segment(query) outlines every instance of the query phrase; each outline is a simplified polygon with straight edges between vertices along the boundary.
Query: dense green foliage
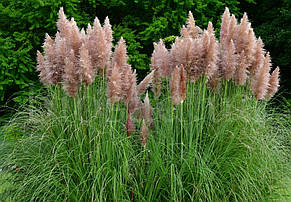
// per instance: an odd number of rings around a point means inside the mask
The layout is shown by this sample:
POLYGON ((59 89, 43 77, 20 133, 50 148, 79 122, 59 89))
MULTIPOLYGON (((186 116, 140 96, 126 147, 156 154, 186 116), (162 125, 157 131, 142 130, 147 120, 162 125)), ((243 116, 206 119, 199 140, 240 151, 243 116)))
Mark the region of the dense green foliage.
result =
POLYGON ((277 189, 282 189, 281 181, 288 173, 287 167, 289 150, 287 142, 290 137, 290 114, 283 115, 266 109, 267 103, 257 101, 246 87, 237 87, 230 82, 215 93, 208 89, 204 78, 188 85, 187 97, 183 104, 174 107, 171 102, 169 89, 164 85, 163 94, 159 100, 152 98, 153 114, 155 128, 149 131, 149 140, 145 148, 140 143, 141 120, 135 119, 136 131, 129 138, 125 131, 126 109, 123 104, 108 105, 107 101, 104 80, 99 77, 87 89, 83 87, 75 99, 68 97, 59 86, 52 86, 49 90, 49 96, 36 98, 45 104, 40 106, 28 106, 0 131, 5 134, 5 141, 0 146, 0 160, 3 170, 7 172, 7 180, 14 185, 6 189, 4 196, 12 197, 16 201, 255 201, 259 200, 266 201, 274 198, 277 189), (18 140, 13 141, 15 134, 22 135, 18 140))
MULTIPOLYGON (((36 62, 36 50, 40 49, 46 32, 53 36, 56 31, 55 24, 59 8, 63 6, 68 17, 74 17, 80 27, 84 27, 97 16, 102 22, 107 15, 110 19, 115 33, 114 36, 117 41, 122 35, 127 42, 129 57, 129 61, 136 69, 148 69, 149 57, 153 49, 152 44, 155 41, 173 34, 178 35, 181 25, 185 23, 188 11, 191 10, 199 26, 205 27, 208 21, 212 21, 215 25, 219 24, 220 15, 227 5, 232 13, 238 16, 240 12, 238 0, 193 0, 181 1, 173 0, 163 1, 141 0, 127 1, 123 0, 119 1, 113 0, 91 0, 87 1, 79 0, 1 0, 0 6, 0 102, 6 101, 11 99, 18 103, 22 103, 26 101, 29 94, 37 94, 39 84, 35 70, 36 62)), ((243 2, 253 2, 253 0, 246 0, 243 2)))

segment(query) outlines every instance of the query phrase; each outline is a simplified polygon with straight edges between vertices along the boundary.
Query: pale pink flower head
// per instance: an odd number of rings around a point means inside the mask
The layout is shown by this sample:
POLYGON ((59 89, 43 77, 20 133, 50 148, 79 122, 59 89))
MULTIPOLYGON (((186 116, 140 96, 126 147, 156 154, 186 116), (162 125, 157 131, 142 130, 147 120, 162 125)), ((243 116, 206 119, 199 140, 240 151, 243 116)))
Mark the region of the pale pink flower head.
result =
POLYGON ((252 81, 252 88, 253 92, 258 100, 264 99, 268 91, 269 85, 270 76, 269 72, 271 67, 271 62, 270 55, 268 52, 267 54, 264 58, 264 60, 263 64, 260 68, 260 69, 255 76, 252 81))
POLYGON ((278 90, 279 86, 280 86, 279 83, 279 67, 278 67, 272 72, 269 82, 269 86, 266 96, 267 99, 271 98, 278 90))

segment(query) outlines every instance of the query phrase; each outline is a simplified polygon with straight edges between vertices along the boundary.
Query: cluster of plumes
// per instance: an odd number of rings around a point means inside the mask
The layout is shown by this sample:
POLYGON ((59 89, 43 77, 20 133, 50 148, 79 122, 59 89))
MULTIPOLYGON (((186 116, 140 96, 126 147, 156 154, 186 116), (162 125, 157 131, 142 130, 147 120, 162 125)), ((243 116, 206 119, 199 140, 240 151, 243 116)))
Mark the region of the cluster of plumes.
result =
POLYGON ((153 124, 151 108, 147 92, 144 102, 140 101, 140 96, 144 93, 152 82, 155 70, 149 74, 137 85, 136 71, 132 70, 131 66, 127 62, 128 58, 127 54, 126 45, 124 39, 121 37, 114 51, 112 59, 107 69, 107 77, 108 81, 107 90, 107 94, 109 103, 112 104, 122 101, 127 108, 128 114, 126 125, 128 136, 130 136, 135 130, 133 119, 133 114, 141 114, 139 117, 143 119, 143 123, 141 137, 141 142, 144 147, 147 142, 148 132, 147 127, 153 130, 153 124))
POLYGON ((176 66, 173 71, 170 84, 170 91, 173 105, 177 105, 181 103, 185 100, 186 96, 186 90, 187 74, 182 64, 180 67, 176 66))
MULTIPOLYGON (((226 8, 222 18, 220 34, 220 42, 216 39, 212 23, 210 21, 206 30, 203 30, 196 26, 192 13, 190 11, 186 25, 181 28, 181 36, 176 38, 175 42, 169 51, 165 46, 161 40, 159 43, 154 43, 154 50, 151 60, 151 69, 155 70, 153 86, 154 92, 156 96, 160 96, 161 82, 162 78, 171 77, 171 92, 180 88, 178 72, 184 72, 184 70, 180 71, 181 68, 185 69, 187 76, 187 80, 194 82, 204 74, 209 85, 213 89, 218 89, 221 80, 228 81, 232 79, 238 85, 245 85, 247 79, 251 85, 252 90, 257 99, 267 99, 273 96, 279 88, 279 69, 278 66, 270 76, 271 62, 269 53, 266 53, 263 47, 263 43, 261 39, 256 37, 245 13, 239 25, 234 15, 230 15, 228 8, 226 8)), ((178 93, 172 93, 172 98, 173 104, 178 104, 182 101, 174 97, 178 93)))
POLYGON ((154 75, 155 70, 145 77, 144 80, 137 85, 136 71, 132 70, 131 66, 127 63, 128 58, 127 54, 125 40, 121 38, 112 55, 112 30, 107 16, 102 27, 96 16, 92 27, 89 23, 86 30, 80 30, 73 18, 71 20, 67 20, 62 7, 59 11, 59 18, 57 22, 58 31, 53 39, 47 34, 43 45, 44 51, 44 56, 39 50, 37 53, 37 59, 38 63, 37 68, 41 82, 48 85, 55 84, 62 84, 64 89, 69 96, 76 97, 79 86, 83 83, 87 86, 92 83, 96 74, 106 75, 107 83, 107 92, 108 102, 111 104, 122 101, 128 109, 128 116, 126 126, 129 137, 135 130, 133 119, 133 114, 140 114, 139 118, 144 122, 142 127, 141 140, 142 145, 145 146, 147 142, 148 132, 148 128, 153 129, 152 113, 150 104, 147 93, 144 102, 140 101, 140 96, 145 92, 151 83, 154 75))
POLYGON ((112 44, 113 39, 111 26, 108 17, 105 19, 103 27, 101 25, 97 17, 96 17, 92 28, 89 23, 86 32, 84 29, 80 30, 72 17, 71 21, 67 19, 62 8, 59 9, 59 17, 57 24, 58 31, 53 40, 47 33, 43 47, 44 49, 44 55, 38 51, 37 54, 37 59, 38 63, 37 68, 41 82, 48 85, 55 84, 63 84, 63 87, 69 96, 75 97, 77 93, 79 85, 83 83, 87 86, 92 83, 96 74, 102 72, 108 64, 111 58, 112 44))

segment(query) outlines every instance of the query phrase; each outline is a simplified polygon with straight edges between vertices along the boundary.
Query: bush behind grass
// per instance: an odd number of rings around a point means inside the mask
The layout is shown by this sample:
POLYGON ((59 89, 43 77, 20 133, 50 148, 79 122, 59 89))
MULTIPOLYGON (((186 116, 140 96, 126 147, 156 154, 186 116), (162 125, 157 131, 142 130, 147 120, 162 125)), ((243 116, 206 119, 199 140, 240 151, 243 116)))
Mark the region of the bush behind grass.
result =
POLYGON ((193 84, 188 83, 186 100, 179 106, 172 106, 168 87, 165 85, 161 99, 152 98, 153 114, 155 129, 149 132, 149 139, 145 148, 140 145, 140 136, 141 121, 135 118, 136 132, 128 138, 125 130, 126 109, 122 104, 108 105, 107 102, 104 79, 99 77, 87 88, 80 89, 78 96, 74 99, 66 96, 60 86, 49 87, 49 96, 39 98, 43 104, 39 106, 28 105, 25 112, 19 112, 2 130, 5 139, 0 148, 0 160, 14 186, 7 191, 15 201, 204 201, 264 201, 283 197, 278 190, 284 189, 281 181, 287 176, 290 150, 290 114, 284 114, 268 108, 268 102, 259 102, 253 97, 247 87, 236 87, 232 82, 224 83, 216 93, 209 90, 203 78, 193 84), (20 134, 18 138, 10 138, 20 134))

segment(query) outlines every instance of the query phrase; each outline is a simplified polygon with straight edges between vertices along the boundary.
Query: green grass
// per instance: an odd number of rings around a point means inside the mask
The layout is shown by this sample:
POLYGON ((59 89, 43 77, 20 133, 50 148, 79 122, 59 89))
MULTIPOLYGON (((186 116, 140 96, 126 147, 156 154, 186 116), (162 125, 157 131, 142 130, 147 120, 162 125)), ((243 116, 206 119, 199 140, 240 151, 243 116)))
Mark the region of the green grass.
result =
POLYGON ((187 86, 187 97, 182 105, 172 106, 168 89, 165 85, 160 99, 151 98, 155 128, 149 131, 148 145, 144 149, 140 143, 141 120, 134 118, 136 132, 128 138, 125 127, 126 119, 126 107, 121 103, 112 106, 107 104, 104 80, 99 78, 88 88, 81 88, 76 99, 67 97, 59 86, 50 87, 48 97, 39 96, 41 105, 30 105, 18 113, 2 130, 5 139, 0 148, 0 159, 4 170, 9 173, 10 184, 9 195, 14 201, 266 201, 285 198, 286 192, 282 182, 289 177, 290 133, 290 112, 268 107, 268 103, 255 100, 246 87, 236 87, 232 83, 222 84, 220 90, 215 93, 209 90, 203 79, 187 86), (17 169, 8 169, 15 165, 17 169))

